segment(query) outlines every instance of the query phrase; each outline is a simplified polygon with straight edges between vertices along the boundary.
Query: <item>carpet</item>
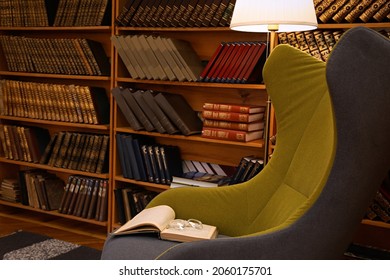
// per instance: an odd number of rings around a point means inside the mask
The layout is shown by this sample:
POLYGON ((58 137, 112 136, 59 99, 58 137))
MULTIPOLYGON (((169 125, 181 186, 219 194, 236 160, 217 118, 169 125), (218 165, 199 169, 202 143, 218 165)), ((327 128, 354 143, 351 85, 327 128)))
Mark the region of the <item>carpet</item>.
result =
POLYGON ((23 231, 19 231, 0 238, 0 259, 5 260, 99 260, 101 255, 101 251, 96 249, 87 247, 56 239, 43 235, 23 231))

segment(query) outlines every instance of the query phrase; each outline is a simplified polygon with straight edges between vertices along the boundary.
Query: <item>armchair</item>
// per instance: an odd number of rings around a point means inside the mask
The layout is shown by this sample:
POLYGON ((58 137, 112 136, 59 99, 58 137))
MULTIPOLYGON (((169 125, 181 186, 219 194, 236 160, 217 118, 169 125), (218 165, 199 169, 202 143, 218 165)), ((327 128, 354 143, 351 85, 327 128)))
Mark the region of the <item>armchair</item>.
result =
POLYGON ((278 131, 277 145, 270 161, 257 176, 246 182, 231 186, 215 188, 184 188, 168 190, 157 196, 147 207, 163 204, 172 206, 179 218, 185 219, 194 218, 217 226, 222 236, 214 240, 180 243, 159 240, 155 237, 143 235, 108 237, 103 250, 102 259, 336 259, 341 258, 377 189, 390 168, 390 120, 388 113, 390 106, 390 40, 376 32, 363 27, 356 27, 346 32, 335 47, 327 63, 318 60, 307 54, 287 45, 280 45, 275 48, 264 66, 263 77, 274 106, 278 131))

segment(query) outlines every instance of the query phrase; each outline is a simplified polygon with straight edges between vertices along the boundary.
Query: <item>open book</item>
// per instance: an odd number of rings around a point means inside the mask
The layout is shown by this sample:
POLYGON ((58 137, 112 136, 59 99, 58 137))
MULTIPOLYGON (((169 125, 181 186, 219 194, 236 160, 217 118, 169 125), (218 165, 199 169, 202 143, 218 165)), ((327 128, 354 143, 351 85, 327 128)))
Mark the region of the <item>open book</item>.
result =
POLYGON ((178 229, 174 227, 169 226, 171 222, 175 220, 175 213, 173 209, 166 205, 161 205, 145 209, 135 216, 135 217, 113 232, 114 235, 122 235, 138 233, 144 233, 157 232, 161 239, 174 241, 185 242, 200 240, 214 239, 217 235, 217 228, 214 226, 203 224, 201 229, 190 226, 187 226, 182 229, 178 229))

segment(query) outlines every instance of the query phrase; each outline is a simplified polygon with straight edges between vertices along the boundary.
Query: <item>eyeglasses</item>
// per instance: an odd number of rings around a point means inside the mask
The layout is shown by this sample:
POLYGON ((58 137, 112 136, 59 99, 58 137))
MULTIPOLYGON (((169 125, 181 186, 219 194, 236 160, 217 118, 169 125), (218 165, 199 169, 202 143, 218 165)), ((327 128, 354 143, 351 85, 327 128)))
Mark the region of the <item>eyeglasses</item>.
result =
POLYGON ((168 225, 167 228, 172 228, 178 230, 183 230, 187 227, 193 228, 199 230, 200 230, 204 227, 203 226, 202 222, 196 219, 190 219, 186 220, 180 219, 174 219, 176 220, 172 220, 168 225))

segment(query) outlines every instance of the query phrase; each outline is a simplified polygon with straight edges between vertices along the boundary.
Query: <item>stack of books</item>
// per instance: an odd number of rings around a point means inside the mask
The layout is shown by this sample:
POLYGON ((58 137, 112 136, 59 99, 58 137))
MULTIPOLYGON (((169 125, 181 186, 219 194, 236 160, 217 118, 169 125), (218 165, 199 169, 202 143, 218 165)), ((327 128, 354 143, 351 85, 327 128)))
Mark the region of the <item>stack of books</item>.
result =
POLYGON ((19 184, 17 179, 4 179, 1 181, 0 188, 0 199, 12 202, 20 202, 21 200, 21 192, 19 184))
POLYGON ((178 81, 197 81, 199 76, 204 67, 201 60, 196 53, 189 42, 182 40, 172 38, 168 38, 160 36, 134 35, 129 35, 125 36, 112 36, 111 39, 127 69, 133 79, 163 80, 178 81))
POLYGON ((25 171, 20 171, 19 176, 19 180, 20 186, 22 193, 22 202, 24 205, 28 205, 34 208, 41 209, 47 211, 57 210, 60 206, 61 200, 64 192, 64 188, 65 184, 60 178, 55 175, 43 170, 27 170, 25 171))
POLYGON ((206 82, 233 83, 258 83, 262 82, 262 69, 265 62, 267 45, 263 42, 258 42, 223 42, 219 45, 206 66, 200 75, 199 81, 206 82))
POLYGON ((123 175, 124 178, 126 178, 153 183, 169 185, 173 176, 181 175, 183 173, 181 163, 181 156, 179 148, 176 146, 156 144, 153 137, 146 137, 139 135, 117 133, 116 136, 116 141, 118 149, 118 154, 123 175))
POLYGON ((190 0, 171 0, 153 1, 127 0, 115 22, 119 26, 159 27, 215 27, 220 26, 222 27, 229 26, 236 0, 202 0, 198 1, 190 0))
POLYGON ((97 179, 81 176, 69 176, 66 186, 62 188, 62 194, 58 208, 58 212, 88 219, 94 219, 98 221, 107 221, 108 193, 108 180, 102 179, 97 179))
POLYGON ((351 23, 358 22, 381 22, 390 20, 390 5, 389 1, 385 0, 360 1, 342 0, 314 0, 315 6, 316 14, 320 22, 324 23, 333 22, 341 23, 342 22, 347 22, 351 23))
POLYGON ((236 169, 236 171, 232 177, 230 184, 231 185, 244 182, 249 180, 255 176, 262 170, 264 166, 264 162, 263 159, 253 156, 246 156, 241 159, 239 164, 236 169))
POLYGON ((193 110, 186 100, 182 95, 162 92, 155 93, 149 90, 134 90, 127 88, 117 87, 112 89, 112 93, 120 110, 127 122, 133 130, 140 130, 155 131, 162 133, 174 134, 179 133, 187 136, 201 133, 202 126, 202 122, 197 112, 193 110))
POLYGON ((1 114, 9 116, 55 121, 59 121, 75 123, 96 124, 108 124, 110 120, 110 110, 108 97, 104 88, 84 86, 59 84, 52 84, 10 80, 0 80, 0 101, 3 107, 1 114))
POLYGON ((183 174, 180 176, 173 176, 170 188, 189 187, 216 187, 226 185, 230 183, 231 176, 235 170, 235 168, 230 167, 212 163, 203 162, 192 160, 182 160, 183 174))
POLYGON ((61 131, 52 135, 49 143, 46 147, 44 152, 40 160, 40 164, 46 164, 54 167, 77 170, 86 172, 102 174, 108 171, 109 135, 94 134, 80 133, 68 131, 61 131))
POLYGON ((202 137, 223 140, 246 142, 263 138, 264 124, 264 118, 265 106, 238 104, 204 103, 202 112, 203 122, 202 137))
POLYGON ((111 66, 109 60, 101 43, 96 41, 85 38, 44 38, 2 35, 0 38, 0 43, 7 63, 8 71, 36 73, 54 74, 77 75, 109 76, 111 71, 111 66))
POLYGON ((279 44, 288 44, 309 54, 323 61, 327 61, 328 57, 334 46, 340 38, 344 32, 343 30, 314 30, 316 31, 293 32, 284 32, 278 33, 279 44))

